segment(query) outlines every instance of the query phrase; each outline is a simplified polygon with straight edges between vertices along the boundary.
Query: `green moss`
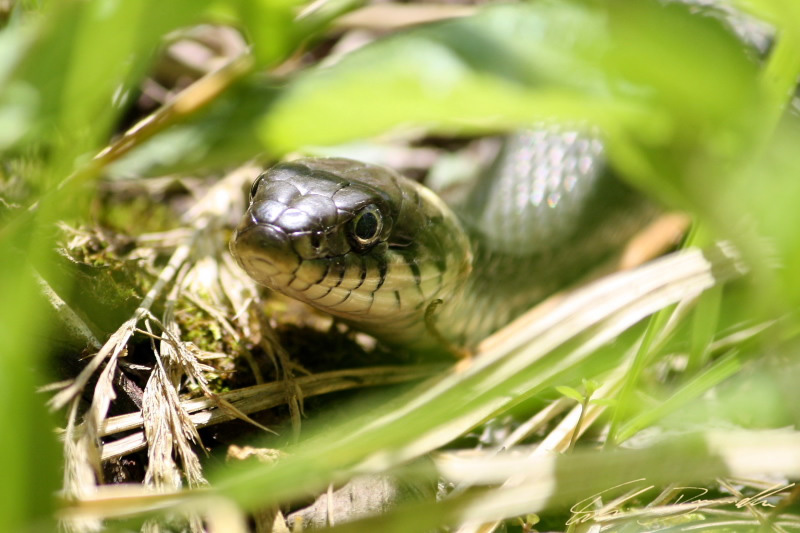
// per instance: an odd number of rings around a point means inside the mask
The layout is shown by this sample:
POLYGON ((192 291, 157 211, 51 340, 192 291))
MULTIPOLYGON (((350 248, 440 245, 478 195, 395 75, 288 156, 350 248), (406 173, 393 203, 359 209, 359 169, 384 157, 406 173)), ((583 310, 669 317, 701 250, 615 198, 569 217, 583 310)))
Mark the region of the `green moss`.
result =
POLYGON ((178 226, 177 217, 171 208, 166 204, 154 202, 152 198, 143 195, 129 199, 123 203, 111 200, 106 202, 101 212, 101 224, 126 234, 133 235, 145 233, 165 231, 178 226))

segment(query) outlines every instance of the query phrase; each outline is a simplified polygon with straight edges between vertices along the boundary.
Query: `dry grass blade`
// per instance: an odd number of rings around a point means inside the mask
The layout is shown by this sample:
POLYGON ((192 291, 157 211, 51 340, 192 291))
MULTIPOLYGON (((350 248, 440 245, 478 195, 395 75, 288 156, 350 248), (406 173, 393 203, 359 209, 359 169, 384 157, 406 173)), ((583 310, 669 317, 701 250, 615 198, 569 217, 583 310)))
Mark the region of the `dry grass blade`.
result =
MULTIPOLYGON (((100 520, 106 518, 117 518, 161 511, 167 511, 185 516, 193 516, 202 517, 207 527, 198 531, 242 533, 250 530, 246 527, 246 519, 241 510, 228 500, 215 495, 207 489, 194 489, 190 491, 162 492, 156 493, 149 489, 136 485, 107 485, 99 488, 98 494, 76 501, 74 507, 62 507, 61 520, 100 520)), ((157 526, 156 522, 150 522, 150 526, 157 526)))
POLYGON ((233 316, 231 320, 235 322, 242 333, 247 338, 253 338, 253 332, 247 311, 252 303, 256 300, 258 295, 256 287, 252 279, 245 275, 229 254, 224 254, 223 263, 220 269, 220 286, 233 310, 233 316))
POLYGON ((508 449, 518 444, 544 426, 554 418, 558 416, 569 408, 573 401, 566 397, 562 397, 552 402, 551 402, 532 417, 517 427, 503 442, 501 446, 497 447, 497 451, 504 449, 508 449))
POLYGON ((117 364, 119 353, 125 353, 124 347, 120 352, 115 351, 112 355, 99 377, 95 386, 90 407, 88 412, 85 416, 85 430, 90 443, 92 443, 94 449, 92 453, 95 459, 100 454, 96 444, 100 442, 98 433, 101 425, 106 416, 111 403, 116 397, 113 380, 115 372, 117 371, 117 364))
POLYGON ((227 319, 226 312, 206 302, 191 292, 187 292, 184 296, 190 301, 216 320, 227 333, 231 335, 232 338, 238 341, 240 336, 227 319))
POLYGON ((772 523, 767 513, 761 511, 752 503, 746 499, 744 495, 731 484, 723 479, 719 479, 718 482, 721 486, 734 495, 736 501, 741 502, 741 506, 745 508, 758 522, 762 528, 770 528, 777 533, 787 533, 786 529, 777 524, 772 523))
MULTIPOLYGON (((424 378, 441 370, 440 365, 422 365, 413 367, 381 367, 334 371, 297 378, 297 383, 306 397, 362 387, 391 385, 424 378)), ((286 400, 283 382, 273 382, 253 386, 217 395, 217 398, 202 398, 183 401, 181 405, 198 428, 229 421, 235 417, 231 414, 218 408, 217 399, 227 402, 242 413, 253 413, 282 404, 286 400)), ((103 460, 121 456, 143 448, 146 444, 143 433, 136 433, 104 445, 102 453, 103 460)), ((143 419, 141 413, 134 413, 107 419, 102 435, 109 435, 143 426, 143 419)))
MULTIPOLYGON (((71 405, 66 429, 64 433, 64 470, 63 489, 65 496, 77 499, 85 498, 96 493, 97 485, 96 473, 99 466, 96 443, 90 441, 86 432, 77 432, 75 423, 79 399, 75 398, 71 405)), ((65 531, 72 532, 88 532, 101 530, 101 522, 92 518, 82 519, 64 519, 61 524, 65 531)))
POLYGON ((60 518, 72 520, 82 518, 89 518, 102 519, 110 517, 122 517, 134 514, 173 509, 192 498, 200 499, 209 494, 209 489, 193 489, 189 491, 166 491, 156 492, 137 484, 120 484, 116 485, 101 485, 95 494, 79 499, 68 499, 61 507, 60 518))
MULTIPOLYGON (((181 486, 181 480, 172 456, 175 451, 181 459, 181 466, 190 487, 206 484, 199 461, 191 446, 192 443, 200 444, 201 440, 196 428, 180 404, 178 393, 182 375, 187 365, 176 344, 162 340, 157 352, 155 344, 151 339, 154 355, 157 363, 144 391, 142 415, 148 443, 148 467, 145 479, 145 485, 151 485, 157 488, 167 487, 174 488, 181 486)), ((180 276, 172 291, 164 312, 164 322, 161 326, 165 336, 174 333, 178 328, 174 321, 173 313, 175 298, 183 276, 180 276)), ((149 332, 150 328, 149 321, 145 321, 149 332)))
MULTIPOLYGON (((185 364, 178 351, 171 343, 161 339, 158 351, 151 337, 152 350, 157 363, 144 390, 142 413, 148 445, 148 463, 143 484, 157 490, 181 488, 182 484, 181 470, 189 487, 207 485, 199 459, 192 448, 193 443, 203 445, 200 436, 188 415, 181 407, 178 393, 185 364), (180 457, 180 471, 175 463, 173 455, 180 457)), ((161 326, 164 334, 174 333, 179 329, 174 320, 175 299, 184 276, 179 274, 178 281, 173 287, 164 312, 164 322, 161 326)), ((203 529, 202 520, 194 513, 188 513, 185 518, 192 533, 201 533, 203 529)), ((148 533, 158 533, 161 527, 158 521, 147 521, 142 529, 148 533)), ((150 322, 146 321, 146 327, 150 332, 150 322)))
POLYGON ((303 412, 303 390, 298 384, 294 374, 289 355, 283 348, 263 311, 256 310, 261 338, 261 346, 273 362, 277 374, 281 379, 285 391, 286 403, 289 408, 294 440, 298 439, 300 434, 301 416, 303 412))
MULTIPOLYGON (((148 464, 144 482, 145 486, 159 491, 179 489, 182 485, 181 469, 190 487, 207 484, 202 474, 202 470, 199 460, 191 447, 191 442, 201 443, 199 434, 186 413, 182 410, 174 387, 159 359, 159 363, 151 375, 144 392, 143 401, 143 415, 148 447, 148 464), (181 459, 180 470, 172 457, 175 451, 181 459)), ((202 523, 193 513, 186 516, 190 530, 194 533, 202 532, 202 523)), ((159 532, 160 528, 159 521, 147 521, 143 527, 143 531, 159 532)))
MULTIPOLYGON (((148 469, 144 484, 158 487, 179 488, 181 484, 181 477, 173 458, 174 449, 186 450, 180 443, 188 439, 199 442, 199 438, 190 419, 181 411, 177 395, 161 365, 153 372, 145 388, 143 400, 143 410, 144 426, 148 449, 148 469), (187 435, 185 430, 190 427, 194 430, 193 434, 187 435)), ((191 471, 195 470, 196 460, 183 464, 191 471)))

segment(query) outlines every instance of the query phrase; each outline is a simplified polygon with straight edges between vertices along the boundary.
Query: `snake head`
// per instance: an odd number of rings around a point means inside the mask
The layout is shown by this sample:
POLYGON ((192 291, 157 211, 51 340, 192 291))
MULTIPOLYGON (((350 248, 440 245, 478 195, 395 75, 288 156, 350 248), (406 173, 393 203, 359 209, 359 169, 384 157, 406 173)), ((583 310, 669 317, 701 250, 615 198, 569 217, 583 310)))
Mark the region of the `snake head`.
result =
POLYGON ((231 241, 231 251, 241 267, 259 283, 352 322, 367 330, 388 320, 412 321, 420 319, 430 301, 450 296, 469 272, 471 265, 470 247, 457 219, 442 201, 428 189, 385 168, 341 158, 303 159, 277 165, 258 176, 251 189, 250 204, 231 241))

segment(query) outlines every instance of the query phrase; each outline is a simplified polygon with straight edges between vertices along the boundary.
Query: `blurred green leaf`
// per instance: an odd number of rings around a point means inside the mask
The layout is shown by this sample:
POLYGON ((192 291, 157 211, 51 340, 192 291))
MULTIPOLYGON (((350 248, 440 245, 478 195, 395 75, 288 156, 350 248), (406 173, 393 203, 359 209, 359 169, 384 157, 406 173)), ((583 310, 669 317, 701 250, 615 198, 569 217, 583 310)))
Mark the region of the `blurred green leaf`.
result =
POLYGON ((259 77, 248 77, 230 87, 226 93, 200 112, 189 122, 175 125, 152 139, 144 142, 109 168, 112 175, 120 177, 159 175, 174 172, 189 172, 201 169, 206 170, 239 164, 257 156, 264 150, 259 140, 257 127, 261 116, 269 111, 278 89, 259 77))
POLYGON ((692 333, 689 357, 688 370, 695 371, 707 362, 710 347, 718 327, 718 320, 722 303, 722 287, 716 287, 701 295, 693 315, 692 333))
POLYGON ((253 51, 258 67, 272 67, 298 51, 298 47, 310 40, 333 19, 364 4, 365 0, 328 0, 321 2, 308 3, 302 0, 237 0, 234 4, 238 20, 248 35, 253 45, 253 51))
MULTIPOLYGON (((122 111, 125 92, 139 84, 168 32, 201 20, 208 0, 181 0, 166 2, 147 0, 66 0, 28 6, 30 12, 18 13, 0 33, 0 149, 7 150, 5 159, 24 157, 39 157, 18 177, 34 191, 50 188, 86 163, 86 159, 107 143, 111 130, 122 111)), ((37 269, 45 279, 57 278, 49 254, 53 245, 51 225, 58 215, 72 214, 82 206, 72 190, 61 190, 48 201, 40 201, 37 211, 8 212, 2 203, 3 215, 18 223, 11 232, 8 225, 1 228, 0 254, 4 258, 0 286, 4 304, 0 310, 0 340, 3 346, 0 368, 0 415, 6 428, 0 441, 0 514, 5 531, 25 531, 28 527, 48 532, 55 530, 53 507, 55 494, 62 475, 53 431, 54 423, 44 410, 45 396, 37 396, 33 391, 47 379, 49 322, 44 321, 40 291, 32 273, 37 269)))
POLYGON ((68 171, 79 155, 102 145, 114 121, 121 111, 119 98, 142 77, 166 33, 198 20, 209 0, 178 0, 166 3, 153 0, 89 1, 66 0, 49 4, 38 17, 23 21, 25 28, 15 28, 4 38, 3 45, 16 51, 23 50, 15 63, 13 72, 0 89, 0 97, 9 107, 19 101, 8 96, 8 92, 29 94, 26 114, 29 118, 28 139, 52 144, 57 150, 51 157, 54 167, 68 171))
POLYGON ((238 106, 248 111, 227 117, 222 112, 201 115, 181 126, 182 137, 193 139, 191 150, 177 146, 170 167, 145 145, 121 166, 149 173, 216 164, 265 151, 271 158, 310 145, 324 145, 368 137, 397 127, 422 126, 436 132, 469 132, 502 130, 542 120, 557 120, 598 125, 610 142, 610 154, 623 173, 672 202, 688 203, 681 182, 693 179, 684 175, 697 155, 709 151, 717 156, 737 154, 746 140, 761 133, 752 127, 759 110, 758 67, 739 41, 716 20, 694 16, 683 5, 665 7, 653 2, 609 6, 547 1, 485 8, 476 15, 408 30, 370 44, 329 66, 307 70, 282 85, 254 77, 248 84, 262 90, 235 91, 218 104, 219 110, 238 106), (680 172, 652 175, 652 165, 662 161, 641 155, 650 149, 670 168, 680 172), (224 128, 229 137, 222 141, 216 128, 224 128), (710 50, 715 54, 696 54, 698 47, 710 50))
POLYGON ((572 399, 579 403, 583 403, 584 397, 580 392, 573 388, 568 386, 558 386, 554 388, 560 393, 560 394, 564 396, 572 399))
POLYGON ((600 388, 600 384, 597 380, 591 379, 582 378, 581 382, 585 391, 586 397, 590 397, 600 388))
POLYGON ((637 119, 637 123, 652 124, 654 117, 630 98, 624 102, 610 98, 607 80, 599 68, 599 59, 610 44, 598 12, 578 4, 542 2, 535 5, 501 6, 484 10, 475 16, 414 29, 377 42, 351 54, 332 67, 310 71, 289 84, 270 114, 264 117, 261 137, 265 145, 279 154, 309 144, 329 144, 369 136, 400 125, 424 124, 439 131, 498 129, 545 118, 587 119, 600 122, 609 116, 621 121, 637 119), (560 88, 561 93, 548 92, 560 88))
POLYGON ((800 213, 797 208, 800 197, 800 161, 796 156, 796 147, 800 141, 800 120, 792 113, 784 118, 764 150, 741 167, 729 173, 723 186, 706 188, 707 197, 711 199, 706 208, 716 236, 731 239, 739 248, 755 271, 757 283, 749 309, 754 320, 786 312, 796 307, 800 301, 800 279, 796 274, 800 268, 800 244, 796 229, 800 224, 800 213))
MULTIPOLYGON (((755 64, 747 57, 741 44, 716 21, 692 16, 683 5, 665 7, 649 2, 618 4, 607 10, 571 2, 541 2, 534 5, 501 6, 486 9, 475 16, 413 30, 376 43, 350 55, 333 67, 312 71, 290 84, 269 115, 264 117, 262 135, 265 145, 280 153, 308 144, 327 144, 372 135, 398 125, 420 123, 445 131, 504 127, 544 118, 593 121, 612 131, 622 129, 647 142, 670 143, 666 133, 685 135, 691 132, 696 143, 712 129, 751 122, 756 101, 755 64), (696 54, 697 47, 713 51, 708 54, 696 54)), ((730 140, 716 135, 708 140, 723 145, 730 140)))
POLYGON ((622 426, 617 437, 617 442, 623 442, 632 436, 670 413, 676 412, 690 401, 695 399, 734 374, 742 367, 736 353, 730 353, 715 362, 706 370, 686 383, 677 390, 667 399, 659 403, 657 407, 640 414, 622 426))
POLYGON ((3 304, 0 308, 0 342, 3 354, 0 358, 0 416, 4 426, 0 434, 0 513, 3 529, 7 531, 25 531, 29 528, 37 528, 41 531, 55 530, 54 516, 55 492, 59 486, 61 475, 53 420, 46 412, 44 405, 45 398, 35 393, 36 387, 43 384, 45 377, 42 368, 45 362, 43 341, 49 333, 49 325, 41 320, 41 298, 32 297, 37 291, 28 261, 20 251, 0 242, 0 254, 4 258, 0 280, 0 292, 3 296, 3 304))
POLYGON ((299 40, 300 36, 296 35, 297 28, 293 23, 295 18, 294 9, 301 5, 301 0, 240 0, 234 3, 237 9, 238 18, 253 43, 253 52, 258 65, 269 67, 284 59, 293 51, 299 40))

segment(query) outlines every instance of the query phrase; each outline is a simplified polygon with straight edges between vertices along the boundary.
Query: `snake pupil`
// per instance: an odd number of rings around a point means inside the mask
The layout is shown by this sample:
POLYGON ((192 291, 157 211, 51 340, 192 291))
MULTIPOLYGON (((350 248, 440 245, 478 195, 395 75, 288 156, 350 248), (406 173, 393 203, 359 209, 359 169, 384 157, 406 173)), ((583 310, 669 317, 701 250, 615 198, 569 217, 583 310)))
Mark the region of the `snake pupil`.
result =
POLYGON ((374 237, 377 232, 378 226, 378 221, 376 215, 371 212, 365 212, 358 220, 355 227, 355 233, 358 238, 365 241, 374 237))

